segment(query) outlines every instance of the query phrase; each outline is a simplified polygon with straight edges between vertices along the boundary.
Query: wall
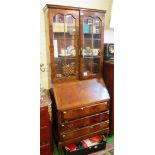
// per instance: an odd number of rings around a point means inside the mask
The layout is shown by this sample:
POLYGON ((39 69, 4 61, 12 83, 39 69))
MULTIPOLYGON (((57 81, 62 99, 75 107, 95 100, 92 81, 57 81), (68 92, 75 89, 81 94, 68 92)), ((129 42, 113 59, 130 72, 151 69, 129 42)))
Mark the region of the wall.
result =
POLYGON ((47 4, 65 5, 68 6, 82 7, 89 8, 105 10, 108 12, 106 12, 105 21, 105 27, 108 28, 109 28, 111 13, 112 1, 114 0, 44 0, 40 2, 40 31, 41 29, 40 36, 40 63, 45 65, 45 72, 40 72, 40 80, 41 86, 47 89, 51 87, 50 82, 51 84, 50 75, 50 67, 49 51, 47 50, 46 43, 46 32, 45 27, 44 16, 43 7, 47 4))
POLYGON ((108 28, 110 29, 105 29, 104 34, 104 43, 114 43, 114 29, 112 28, 108 28))

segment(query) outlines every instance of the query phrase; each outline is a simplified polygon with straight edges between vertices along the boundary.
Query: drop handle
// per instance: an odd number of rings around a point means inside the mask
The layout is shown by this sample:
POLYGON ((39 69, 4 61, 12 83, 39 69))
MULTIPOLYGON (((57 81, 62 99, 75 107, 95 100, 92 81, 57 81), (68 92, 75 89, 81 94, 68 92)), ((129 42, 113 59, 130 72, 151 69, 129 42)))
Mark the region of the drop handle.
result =
POLYGON ((107 120, 106 123, 109 123, 109 120, 107 120))
POLYGON ((63 127, 64 127, 64 124, 60 125, 63 127))
POLYGON ((68 112, 64 111, 63 114, 66 114, 68 112))

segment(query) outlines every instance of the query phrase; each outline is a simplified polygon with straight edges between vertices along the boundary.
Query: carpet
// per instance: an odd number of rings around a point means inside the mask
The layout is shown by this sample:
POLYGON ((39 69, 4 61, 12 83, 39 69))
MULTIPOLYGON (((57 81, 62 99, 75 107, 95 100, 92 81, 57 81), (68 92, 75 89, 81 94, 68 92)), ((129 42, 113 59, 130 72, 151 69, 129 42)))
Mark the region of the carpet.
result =
POLYGON ((113 155, 114 153, 114 144, 108 144, 107 143, 106 148, 107 149, 103 150, 90 154, 88 155, 113 155))

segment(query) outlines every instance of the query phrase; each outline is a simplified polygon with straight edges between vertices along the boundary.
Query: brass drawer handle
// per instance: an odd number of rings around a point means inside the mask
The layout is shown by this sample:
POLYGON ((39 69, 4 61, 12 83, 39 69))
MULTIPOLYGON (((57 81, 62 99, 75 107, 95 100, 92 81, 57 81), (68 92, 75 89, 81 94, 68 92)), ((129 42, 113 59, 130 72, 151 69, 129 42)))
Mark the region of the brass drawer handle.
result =
POLYGON ((107 120, 106 123, 109 123, 109 120, 107 120))
POLYGON ((66 114, 68 112, 64 111, 63 114, 66 114))
POLYGON ((66 135, 61 136, 64 138, 66 135))
POLYGON ((63 127, 64 127, 64 124, 60 125, 63 127))

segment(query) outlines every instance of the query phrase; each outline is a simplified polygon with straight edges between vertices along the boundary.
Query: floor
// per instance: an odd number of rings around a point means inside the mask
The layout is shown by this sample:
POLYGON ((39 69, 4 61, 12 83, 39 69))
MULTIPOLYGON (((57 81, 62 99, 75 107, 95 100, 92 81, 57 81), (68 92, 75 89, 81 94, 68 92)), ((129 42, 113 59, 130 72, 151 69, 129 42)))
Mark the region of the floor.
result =
MULTIPOLYGON (((112 153, 109 152, 108 150, 111 150, 111 148, 113 148, 115 146, 113 145, 114 144, 114 135, 111 136, 107 138, 107 149, 99 152, 97 153, 94 153, 92 155, 113 155, 113 151, 112 151, 112 153)), ((58 149, 57 149, 55 142, 53 144, 54 145, 54 155, 59 155, 59 153, 58 153, 58 149)), ((113 150, 113 149, 112 150, 113 150)))

